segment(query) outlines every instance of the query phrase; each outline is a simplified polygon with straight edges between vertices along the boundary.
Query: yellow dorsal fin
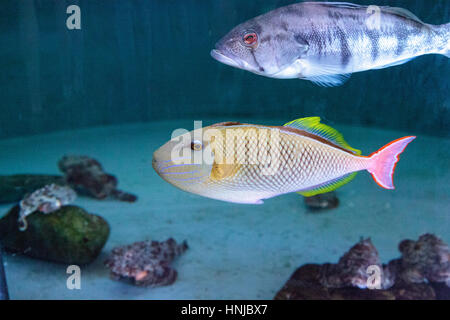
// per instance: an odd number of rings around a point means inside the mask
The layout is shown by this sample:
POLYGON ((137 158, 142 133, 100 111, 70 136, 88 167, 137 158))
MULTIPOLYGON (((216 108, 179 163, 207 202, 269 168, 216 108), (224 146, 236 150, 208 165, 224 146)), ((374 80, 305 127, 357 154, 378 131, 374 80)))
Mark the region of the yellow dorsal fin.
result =
POLYGON ((316 135, 333 143, 345 149, 350 151, 356 155, 361 155, 361 151, 353 148, 345 141, 343 135, 333 128, 324 124, 320 123, 320 117, 310 117, 306 118, 303 118, 292 121, 284 125, 285 126, 294 128, 305 131, 312 134, 316 135))

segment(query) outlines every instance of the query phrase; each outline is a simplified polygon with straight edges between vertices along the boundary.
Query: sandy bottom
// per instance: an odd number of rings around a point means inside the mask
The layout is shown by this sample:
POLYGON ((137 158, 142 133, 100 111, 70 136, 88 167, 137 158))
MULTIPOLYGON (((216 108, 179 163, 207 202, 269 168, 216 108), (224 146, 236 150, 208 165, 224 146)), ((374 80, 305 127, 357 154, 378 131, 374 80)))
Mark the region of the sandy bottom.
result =
MULTIPOLYGON (((111 235, 100 257, 92 264, 81 268, 81 290, 69 290, 66 286, 66 266, 9 254, 5 256, 7 277, 11 299, 271 299, 298 266, 308 263, 336 262, 340 256, 362 237, 370 237, 380 253, 383 263, 400 255, 396 246, 403 238, 417 239, 422 233, 434 233, 450 243, 450 140, 421 136, 408 147, 397 166, 394 191, 383 190, 376 185, 368 173, 360 173, 355 180, 338 191, 341 204, 339 208, 325 213, 311 213, 305 208, 302 197, 294 193, 265 201, 265 205, 245 205, 231 204, 203 198, 180 191, 159 178, 150 165, 152 152, 169 139, 172 131, 177 128, 193 129, 192 121, 164 122, 88 129, 0 141, 0 174, 35 173, 57 174, 57 160, 65 154, 84 154, 97 158, 108 172, 115 174, 119 179, 121 189, 137 194, 140 199, 134 204, 78 198, 75 204, 104 217, 111 225, 111 235), (187 239, 190 249, 174 263, 180 277, 173 286, 152 289, 136 287, 109 279, 109 270, 103 266, 103 262, 113 247, 147 239, 164 240, 170 237, 180 241, 187 239)), ((352 146, 363 150, 363 154, 368 155, 390 141, 415 132, 398 132, 336 125, 352 146)), ((5 214, 12 205, 2 205, 0 214, 5 214)), ((278 125, 286 121, 271 121, 278 125)))

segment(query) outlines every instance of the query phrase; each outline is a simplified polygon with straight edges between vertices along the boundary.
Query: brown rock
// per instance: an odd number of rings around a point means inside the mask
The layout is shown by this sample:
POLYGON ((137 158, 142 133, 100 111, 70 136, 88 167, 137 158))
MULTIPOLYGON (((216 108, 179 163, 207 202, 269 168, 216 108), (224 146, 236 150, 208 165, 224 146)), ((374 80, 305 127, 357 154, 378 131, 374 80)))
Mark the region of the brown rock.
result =
POLYGON ((274 300, 429 300, 436 299, 436 294, 432 287, 426 284, 405 284, 407 283, 398 284, 388 290, 379 290, 361 289, 354 287, 332 288, 327 288, 322 285, 319 280, 323 271, 321 265, 308 264, 297 269, 280 291, 275 296, 274 300))
POLYGON ((172 261, 183 253, 188 249, 187 243, 178 244, 174 239, 171 238, 163 242, 153 241, 146 241, 136 242, 130 245, 122 246, 114 248, 109 258, 105 261, 105 265, 110 268, 110 277, 115 280, 124 280, 130 283, 138 286, 151 287, 165 286, 173 284, 177 278, 177 272, 171 265, 172 261))
POLYGON ((58 163, 59 169, 64 173, 66 182, 76 190, 79 194, 86 195, 99 199, 104 199, 110 197, 127 202, 135 202, 138 198, 134 195, 117 189, 118 181, 115 176, 104 172, 102 165, 95 159, 85 156, 78 156, 72 155, 70 156, 64 156, 58 163))
POLYGON ((332 209, 338 207, 339 203, 339 199, 337 198, 336 194, 334 191, 326 193, 310 197, 304 197, 304 201, 306 206, 310 209, 314 211, 324 210, 328 209, 332 209))
POLYGON ((432 234, 425 234, 420 237, 418 241, 406 240, 401 242, 399 248, 402 254, 402 258, 392 260, 386 265, 381 265, 377 251, 370 239, 362 240, 355 245, 339 259, 337 264, 328 263, 321 265, 305 265, 296 270, 292 276, 275 297, 276 300, 402 300, 421 300, 450 299, 449 281, 450 273, 450 249, 442 240, 432 234), (379 272, 379 289, 374 289, 369 285, 370 281, 376 280, 375 273, 368 274, 371 269, 379 272))

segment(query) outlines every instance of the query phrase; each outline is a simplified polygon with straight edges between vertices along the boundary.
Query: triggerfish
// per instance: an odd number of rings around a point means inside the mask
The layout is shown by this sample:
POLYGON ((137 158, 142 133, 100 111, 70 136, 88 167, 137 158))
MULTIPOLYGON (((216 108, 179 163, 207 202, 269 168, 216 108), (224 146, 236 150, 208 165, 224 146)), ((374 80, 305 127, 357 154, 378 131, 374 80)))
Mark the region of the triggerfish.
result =
POLYGON ((361 156, 361 152, 349 146, 340 133, 334 129, 321 123, 319 117, 311 117, 292 121, 283 126, 268 126, 225 122, 187 132, 172 139, 154 152, 152 164, 154 169, 163 179, 182 190, 206 197, 234 203, 261 204, 263 200, 284 194, 295 192, 307 197, 335 190, 353 179, 358 171, 366 170, 371 174, 378 185, 386 189, 394 189, 393 174, 400 155, 411 141, 417 137, 409 136, 395 140, 369 156, 361 156))
POLYGON ((225 64, 271 78, 288 79, 298 78, 308 80, 323 86, 336 86, 342 84, 353 73, 399 65, 419 56, 429 54, 440 54, 450 57, 450 24, 438 25, 426 24, 413 14, 405 9, 383 6, 365 6, 348 3, 330 2, 304 2, 282 7, 238 25, 219 41, 211 52, 212 57, 225 64))

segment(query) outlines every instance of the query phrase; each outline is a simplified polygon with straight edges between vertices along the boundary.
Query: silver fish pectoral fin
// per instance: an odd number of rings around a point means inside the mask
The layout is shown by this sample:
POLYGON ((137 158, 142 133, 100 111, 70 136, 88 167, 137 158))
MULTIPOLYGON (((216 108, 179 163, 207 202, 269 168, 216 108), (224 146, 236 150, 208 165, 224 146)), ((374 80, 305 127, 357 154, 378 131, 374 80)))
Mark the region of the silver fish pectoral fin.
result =
POLYGON ((353 72, 343 72, 341 66, 337 65, 329 64, 318 61, 317 62, 311 61, 302 61, 301 71, 299 74, 299 78, 304 80, 308 80, 320 86, 329 87, 339 86, 346 82, 351 76, 353 72))
POLYGON ((310 81, 317 85, 324 87, 332 87, 339 86, 343 84, 350 78, 351 74, 335 74, 333 75, 326 75, 314 76, 299 78, 301 79, 310 81))
POLYGON ((271 77, 276 78, 283 79, 300 78, 300 79, 304 78, 304 75, 306 70, 304 61, 301 59, 296 59, 296 60, 291 63, 291 64, 286 66, 280 71, 276 73, 271 75, 271 77))

